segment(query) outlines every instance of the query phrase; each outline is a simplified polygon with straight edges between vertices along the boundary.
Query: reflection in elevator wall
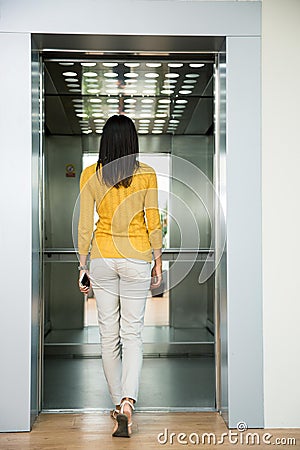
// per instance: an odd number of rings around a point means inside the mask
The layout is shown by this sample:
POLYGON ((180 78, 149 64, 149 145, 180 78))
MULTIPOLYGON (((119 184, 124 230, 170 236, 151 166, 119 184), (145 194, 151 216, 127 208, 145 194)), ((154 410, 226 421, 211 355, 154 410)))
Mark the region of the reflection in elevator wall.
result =
MULTIPOLYGON (((170 184, 170 155, 167 153, 154 154, 150 153, 140 153, 138 159, 154 168, 157 176, 158 190, 158 204, 160 212, 162 227, 163 225, 163 248, 169 248, 169 235, 167 223, 168 216, 170 184)), ((98 159, 98 154, 92 153, 84 153, 82 157, 82 169, 96 163, 98 159)), ((98 218, 97 212, 95 210, 95 223, 98 218)))
MULTIPOLYGON (((148 153, 140 152, 138 160, 149 165, 156 171, 158 187, 158 204, 160 212, 163 236, 163 248, 169 248, 169 237, 168 216, 170 188, 170 162, 171 158, 169 153, 148 153)), ((163 291, 159 291, 157 296, 153 293, 149 293, 149 297, 146 308, 145 319, 145 326, 168 326, 170 322, 169 315, 168 269, 170 264, 166 261, 163 261, 163 270, 164 286, 163 291), (152 300, 154 296, 157 300, 152 300)), ((85 326, 97 326, 97 315, 95 299, 91 291, 85 304, 84 323, 85 326)), ((98 158, 98 153, 84 153, 82 159, 82 167, 83 169, 97 162, 98 158)), ((96 223, 98 219, 98 215, 95 208, 95 217, 94 222, 96 223)), ((99 147, 99 142, 96 143, 99 147)))

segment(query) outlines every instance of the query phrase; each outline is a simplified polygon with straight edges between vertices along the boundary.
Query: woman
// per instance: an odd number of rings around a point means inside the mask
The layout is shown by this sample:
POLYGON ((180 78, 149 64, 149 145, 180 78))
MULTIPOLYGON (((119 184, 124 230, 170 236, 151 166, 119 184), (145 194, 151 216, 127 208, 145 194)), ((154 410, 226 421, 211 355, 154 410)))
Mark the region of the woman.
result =
MULTIPOLYGON (((143 325, 146 300, 150 287, 154 288, 160 285, 162 277, 161 249, 162 245, 162 234, 157 199, 157 181, 155 171, 149 166, 136 160, 139 151, 137 133, 132 120, 123 115, 115 115, 108 119, 103 129, 98 160, 97 164, 88 167, 82 172, 80 182, 80 215, 78 231, 78 244, 80 259, 80 278, 87 270, 87 256, 89 252, 91 261, 88 275, 96 298, 102 351, 102 363, 111 398, 116 406, 111 416, 115 419, 113 436, 130 437, 132 424, 131 417, 138 394, 139 380, 142 364, 142 345, 141 334, 143 325), (99 218, 94 232, 94 210, 95 204, 99 218), (154 256, 154 265, 151 272, 152 251, 154 256)), ((80 291, 86 294, 90 290, 79 282, 80 291)))

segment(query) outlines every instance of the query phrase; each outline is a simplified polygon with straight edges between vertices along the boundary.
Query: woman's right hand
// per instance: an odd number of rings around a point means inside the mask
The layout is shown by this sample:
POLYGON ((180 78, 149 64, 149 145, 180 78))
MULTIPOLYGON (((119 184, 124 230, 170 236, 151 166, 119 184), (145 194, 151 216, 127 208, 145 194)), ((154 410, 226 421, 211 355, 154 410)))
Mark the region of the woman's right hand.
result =
POLYGON ((78 285, 81 292, 85 294, 88 294, 90 287, 84 286, 80 283, 81 276, 85 273, 86 273, 89 278, 89 273, 85 270, 81 270, 79 276, 78 285))

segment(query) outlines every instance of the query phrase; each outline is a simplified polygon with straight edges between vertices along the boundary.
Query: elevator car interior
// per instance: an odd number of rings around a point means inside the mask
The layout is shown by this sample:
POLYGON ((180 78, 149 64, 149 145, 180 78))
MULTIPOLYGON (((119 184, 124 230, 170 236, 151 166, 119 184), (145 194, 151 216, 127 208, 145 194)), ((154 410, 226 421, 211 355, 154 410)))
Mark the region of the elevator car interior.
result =
POLYGON ((156 169, 158 180, 160 213, 163 230, 163 286, 156 292, 149 291, 143 335, 144 345, 144 359, 137 410, 216 410, 216 380, 218 369, 218 355, 216 323, 215 278, 214 272, 205 282, 199 282, 199 275, 205 263, 213 258, 214 225, 215 217, 211 217, 215 200, 213 193, 217 177, 215 155, 218 114, 218 61, 216 53, 191 53, 143 55, 127 54, 105 54, 95 57, 75 58, 68 55, 45 57, 43 61, 44 111, 43 164, 43 330, 42 410, 107 409, 112 407, 101 365, 101 352, 95 303, 92 291, 86 299, 78 290, 78 262, 76 248, 76 222, 78 214, 79 177, 83 168, 96 162, 104 122, 113 114, 126 114, 134 121, 139 137, 140 159, 156 169), (195 178, 199 172, 199 178, 191 180, 194 189, 181 180, 188 174, 195 178), (200 232, 196 240, 194 228, 200 232))

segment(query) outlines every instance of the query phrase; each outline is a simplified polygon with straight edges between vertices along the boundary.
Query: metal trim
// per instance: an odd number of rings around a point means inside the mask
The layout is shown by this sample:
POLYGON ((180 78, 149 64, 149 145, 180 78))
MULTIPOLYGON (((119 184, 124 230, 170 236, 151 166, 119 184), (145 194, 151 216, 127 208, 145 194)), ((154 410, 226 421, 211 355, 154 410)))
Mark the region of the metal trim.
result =
MULTIPOLYGON (((151 343, 143 343, 143 352, 144 358, 164 358, 171 357, 175 358, 188 357, 214 356, 214 342, 178 342, 174 343, 170 342, 163 342, 161 343, 157 342, 151 343)), ((101 347, 100 343, 85 343, 87 344, 79 343, 44 343, 44 356, 55 356, 60 357, 67 356, 71 358, 76 357, 84 358, 84 357, 100 359, 101 357, 101 347)))
POLYGON ((39 359, 40 357, 39 366, 39 385, 38 389, 39 393, 38 403, 39 411, 42 411, 43 401, 44 373, 44 333, 45 329, 44 318, 45 314, 44 287, 44 218, 45 196, 44 184, 45 180, 44 141, 44 122, 45 118, 44 111, 44 64, 41 54, 39 59, 40 65, 39 64, 40 75, 40 87, 39 92, 40 102, 39 115, 40 151, 40 179, 39 188, 40 202, 39 206, 40 210, 39 215, 39 233, 41 253, 40 260, 40 306, 40 319, 39 324, 40 330, 39 343, 40 347, 39 352, 40 352, 39 359))
MULTIPOLYGON (((91 62, 99 62, 99 56, 102 59, 107 57, 109 59, 116 58, 120 58, 124 59, 128 55, 130 60, 141 60, 141 57, 146 60, 158 59, 157 57, 159 56, 159 61, 162 57, 170 59, 169 56, 172 55, 176 56, 176 60, 180 58, 180 62, 189 62, 194 61, 189 56, 195 55, 212 55, 212 59, 207 59, 205 56, 202 61, 198 56, 195 60, 208 64, 215 64, 215 56, 219 54, 219 52, 206 52, 202 51, 196 52, 170 52, 166 54, 162 52, 153 54, 152 52, 136 53, 134 59, 131 52, 119 51, 121 52, 104 52, 98 53, 90 52, 79 57, 72 56, 72 58, 51 56, 51 52, 58 52, 50 49, 45 51, 50 53, 49 56, 46 56, 42 59, 46 62, 67 62, 71 60, 76 63, 77 62, 81 62, 87 60, 91 62), (185 60, 184 56, 188 56, 185 60)), ((68 51, 65 53, 72 53, 72 51, 68 51)), ((61 52, 65 52, 62 49, 61 52)))
MULTIPOLYGON (((181 249, 169 248, 163 250, 162 255, 162 261, 176 262, 179 257, 181 262, 187 262, 192 261, 199 262, 206 262, 214 263, 214 250, 208 249, 181 249)), ((75 262, 78 263, 78 259, 77 257, 78 253, 75 249, 63 248, 60 249, 56 248, 51 248, 47 249, 44 249, 44 263, 64 262, 67 263, 75 262)))
MULTIPOLYGON (((215 60, 214 71, 214 130, 215 149, 214 162, 214 183, 216 196, 219 192, 219 160, 220 154, 219 150, 220 144, 220 105, 219 64, 219 55, 217 55, 215 60)), ((215 333, 214 331, 215 343, 215 368, 216 406, 217 411, 219 411, 221 406, 221 377, 220 366, 221 362, 220 357, 221 346, 220 339, 220 309, 218 291, 218 283, 216 277, 217 272, 215 271, 214 311, 215 333)), ((215 248, 218 249, 218 231, 219 227, 218 214, 218 201, 216 201, 214 214, 215 216, 215 248)))
MULTIPOLYGON (((167 248, 162 250, 162 253, 178 253, 176 254, 183 253, 213 253, 214 251, 207 248, 167 248)), ((79 250, 72 248, 44 248, 44 253, 47 254, 49 253, 54 254, 77 254, 79 250)))
MULTIPOLYGON (((162 413, 183 412, 216 412, 216 409, 211 407, 136 407, 134 412, 138 414, 141 413, 162 413)), ((48 414, 87 414, 100 413, 106 415, 110 413, 110 409, 104 408, 75 408, 71 409, 43 409, 41 413, 48 414)))
POLYGON ((102 56, 106 54, 116 55, 117 54, 131 55, 135 57, 148 56, 167 56, 185 53, 190 55, 207 54, 217 54, 221 49, 226 36, 218 36, 210 35, 206 36, 192 35, 168 35, 158 34, 154 35, 132 34, 64 34, 39 33, 32 33, 39 49, 44 53, 51 52, 59 54, 63 53, 78 54, 86 54, 86 56, 102 56))

